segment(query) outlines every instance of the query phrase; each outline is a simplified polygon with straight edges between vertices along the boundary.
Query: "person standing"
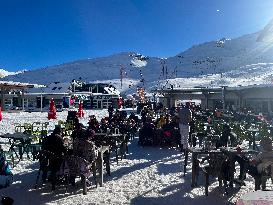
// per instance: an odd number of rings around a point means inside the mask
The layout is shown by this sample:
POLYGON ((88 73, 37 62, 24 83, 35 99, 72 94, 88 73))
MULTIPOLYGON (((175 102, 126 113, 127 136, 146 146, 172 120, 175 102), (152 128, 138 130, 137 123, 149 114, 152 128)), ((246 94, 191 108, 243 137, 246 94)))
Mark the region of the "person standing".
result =
POLYGON ((181 139, 181 152, 185 151, 185 150, 188 146, 188 141, 190 129, 190 127, 189 123, 191 122, 192 118, 192 113, 190 109, 190 103, 188 102, 187 101, 186 105, 181 108, 178 113, 179 120, 179 124, 181 139))

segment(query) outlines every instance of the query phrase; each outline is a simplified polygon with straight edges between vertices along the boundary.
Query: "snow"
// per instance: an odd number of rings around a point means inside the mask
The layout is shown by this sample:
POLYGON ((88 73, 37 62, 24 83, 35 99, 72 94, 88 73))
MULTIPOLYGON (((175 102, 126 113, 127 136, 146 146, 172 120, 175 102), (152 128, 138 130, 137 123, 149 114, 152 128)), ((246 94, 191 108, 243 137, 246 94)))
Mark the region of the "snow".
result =
POLYGON ((114 87, 104 87, 104 89, 108 94, 119 95, 120 95, 120 91, 119 91, 114 87))
POLYGON ((30 87, 28 86, 36 88, 41 88, 45 87, 44 85, 32 84, 19 82, 9 81, 0 81, 0 85, 9 86, 17 86, 30 87))
POLYGON ((15 72, 10 72, 6 70, 2 69, 0 69, 0 78, 7 77, 5 76, 15 75, 26 72, 28 70, 22 70, 15 72))
MULTIPOLYGON (((182 172, 182 163, 184 158, 180 152, 175 148, 143 147, 137 146, 137 137, 129 145, 129 153, 126 160, 124 159, 117 164, 114 159, 114 156, 111 157, 111 176, 105 176, 105 182, 103 187, 95 187, 94 184, 88 188, 88 193, 85 197, 82 193, 80 184, 77 184, 75 188, 69 187, 67 193, 64 187, 59 186, 55 192, 51 192, 51 187, 49 184, 42 186, 41 184, 36 190, 34 187, 38 169, 38 162, 25 158, 13 169, 14 175, 14 183, 9 187, 5 189, 1 189, 1 195, 7 195, 15 199, 15 205, 34 205, 45 204, 49 205, 72 204, 79 204, 83 205, 96 204, 165 204, 170 205, 174 204, 201 205, 233 204, 241 195, 254 190, 254 179, 248 176, 246 180, 247 186, 241 187, 229 188, 229 196, 224 195, 224 190, 218 186, 218 182, 211 179, 211 183, 209 187, 209 197, 204 196, 204 176, 200 174, 198 182, 199 186, 195 188, 191 188, 191 177, 190 162, 187 168, 187 173, 184 178, 182 172)), ((14 123, 19 123, 39 121, 43 122, 47 121, 47 113, 34 112, 30 113, 24 112, 18 112, 16 113, 3 113, 3 120, 0 127, 1 134, 14 132, 14 123)), ((85 117, 79 121, 86 125, 89 115, 95 114, 99 119, 107 115, 107 110, 91 110, 85 112, 85 117)), ((50 128, 52 129, 59 119, 60 120, 65 120, 67 115, 67 111, 57 113, 57 120, 50 121, 50 128)))
POLYGON ((143 67, 147 65, 147 61, 143 60, 140 60, 136 58, 133 58, 131 61, 133 67, 143 67))

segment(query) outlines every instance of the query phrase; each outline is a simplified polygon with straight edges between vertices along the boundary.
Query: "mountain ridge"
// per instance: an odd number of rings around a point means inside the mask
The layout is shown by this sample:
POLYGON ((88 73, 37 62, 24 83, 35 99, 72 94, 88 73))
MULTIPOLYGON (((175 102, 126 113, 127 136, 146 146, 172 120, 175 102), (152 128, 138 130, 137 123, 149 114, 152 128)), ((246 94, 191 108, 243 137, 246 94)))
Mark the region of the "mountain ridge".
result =
MULTIPOLYGON (((128 86, 132 82, 129 90, 139 86, 143 86, 150 88, 161 82, 177 78, 202 78, 206 76, 216 75, 225 76, 225 74, 230 72, 241 73, 244 77, 248 65, 256 65, 258 69, 261 69, 261 63, 269 67, 265 70, 271 75, 272 64, 273 60, 273 41, 268 41, 273 35, 269 32, 273 27, 273 20, 262 30, 251 34, 247 34, 237 38, 231 39, 224 38, 195 45, 176 55, 165 59, 157 57, 152 57, 143 55, 136 52, 122 52, 103 57, 83 59, 39 69, 28 71, 24 73, 6 77, 5 80, 33 83, 46 84, 53 82, 68 82, 80 78, 85 81, 104 81, 111 82, 111 80, 117 82, 121 77, 125 83, 127 78, 127 82, 128 86)), ((223 79, 218 82, 224 82, 223 79)))

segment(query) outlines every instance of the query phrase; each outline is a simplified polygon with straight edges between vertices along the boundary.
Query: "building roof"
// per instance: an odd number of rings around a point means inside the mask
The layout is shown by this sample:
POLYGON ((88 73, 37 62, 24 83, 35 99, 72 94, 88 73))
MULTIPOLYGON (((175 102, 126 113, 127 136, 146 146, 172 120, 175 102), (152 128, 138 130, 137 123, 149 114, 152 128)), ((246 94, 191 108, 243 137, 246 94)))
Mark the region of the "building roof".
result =
POLYGON ((71 93, 70 87, 71 83, 65 83, 55 82, 50 84, 46 87, 40 88, 34 88, 28 89, 28 94, 36 94, 40 93, 47 94, 67 94, 71 93))
POLYGON ((250 89, 257 88, 263 89, 264 88, 273 88, 273 84, 262 84, 256 85, 258 84, 252 84, 254 85, 241 86, 237 86, 231 87, 227 86, 215 87, 200 87, 182 88, 176 88, 170 89, 172 88, 167 89, 155 90, 152 92, 165 93, 171 94, 184 93, 190 93, 209 92, 221 92, 223 88, 223 87, 228 91, 237 91, 250 89))
POLYGON ((42 88, 46 86, 43 85, 36 84, 24 83, 19 82, 7 81, 0 81, 0 89, 4 88, 15 89, 33 88, 42 88))
POLYGON ((256 88, 273 88, 273 84, 254 84, 252 85, 242 86, 230 87, 225 88, 228 90, 242 90, 256 88))

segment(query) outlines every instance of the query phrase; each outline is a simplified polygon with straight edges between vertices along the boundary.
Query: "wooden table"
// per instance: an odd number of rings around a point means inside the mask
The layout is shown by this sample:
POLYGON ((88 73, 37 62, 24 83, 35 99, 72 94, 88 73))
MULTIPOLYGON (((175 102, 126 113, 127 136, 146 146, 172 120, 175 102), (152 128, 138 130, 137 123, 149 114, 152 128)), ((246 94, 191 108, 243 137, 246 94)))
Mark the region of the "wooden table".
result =
POLYGON ((236 203, 236 205, 253 205, 251 204, 260 205, 272 205, 273 203, 273 191, 262 191, 258 190, 260 191, 250 192, 242 196, 241 197, 236 203))
POLYGON ((96 145, 98 146, 109 145, 111 150, 115 150, 116 160, 118 164, 118 151, 120 151, 121 157, 121 159, 126 157, 125 153, 128 148, 127 147, 126 135, 124 134, 119 134, 101 133, 95 133, 95 137, 94 140, 96 145))
POLYGON ((21 133, 13 133, 15 134, 6 133, 8 134, 0 135, 0 138, 5 138, 9 140, 10 147, 9 150, 10 151, 14 152, 16 156, 19 160, 19 161, 22 160, 23 156, 23 154, 27 152, 28 149, 31 144, 32 139, 35 139, 36 137, 37 136, 21 133), (18 146, 17 142, 21 143, 22 150, 19 149, 19 156, 15 149, 16 146, 18 146))
POLYGON ((207 150, 202 148, 198 148, 190 147, 191 148, 187 148, 185 153, 184 168, 184 177, 186 173, 186 169, 188 158, 188 154, 189 152, 192 153, 192 175, 191 186, 193 187, 197 186, 197 178, 198 172, 197 174, 199 164, 197 159, 198 155, 202 154, 223 153, 219 150, 207 150))

